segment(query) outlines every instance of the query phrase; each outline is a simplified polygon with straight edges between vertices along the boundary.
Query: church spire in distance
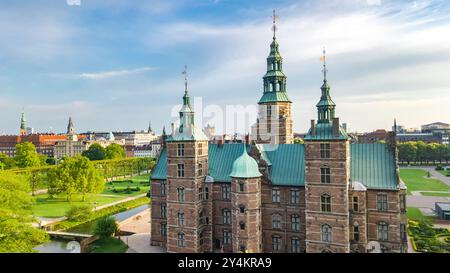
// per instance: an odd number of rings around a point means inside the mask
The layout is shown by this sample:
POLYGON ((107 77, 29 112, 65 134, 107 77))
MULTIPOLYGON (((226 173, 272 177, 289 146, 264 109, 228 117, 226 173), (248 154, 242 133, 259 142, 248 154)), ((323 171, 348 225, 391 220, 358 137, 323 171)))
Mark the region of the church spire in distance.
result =
POLYGON ((23 109, 22 111, 21 118, 20 135, 22 135, 22 136, 27 134, 26 126, 26 122, 25 113, 23 109))

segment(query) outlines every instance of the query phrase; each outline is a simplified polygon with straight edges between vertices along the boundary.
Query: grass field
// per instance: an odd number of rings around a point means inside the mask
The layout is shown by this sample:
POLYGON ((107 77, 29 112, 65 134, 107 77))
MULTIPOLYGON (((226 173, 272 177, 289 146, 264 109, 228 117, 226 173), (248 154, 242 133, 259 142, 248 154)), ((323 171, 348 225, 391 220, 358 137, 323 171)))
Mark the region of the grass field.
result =
POLYGON ((423 215, 421 211, 417 208, 413 207, 408 207, 407 210, 407 217, 409 220, 426 221, 431 221, 434 219, 431 217, 423 215))
POLYGON ((114 238, 107 238, 105 239, 101 239, 97 240, 92 243, 91 248, 92 249, 90 253, 123 253, 127 251, 128 247, 124 242, 118 239, 114 238))
POLYGON ((421 195, 425 196, 429 196, 446 197, 450 197, 450 192, 446 193, 442 192, 421 192, 421 195))
POLYGON ((35 216, 41 217, 56 218, 64 216, 69 209, 72 205, 88 205, 97 206, 106 204, 118 201, 126 197, 120 196, 109 196, 95 195, 88 197, 83 203, 81 196, 77 195, 73 196, 72 201, 68 202, 65 195, 61 194, 54 198, 49 199, 47 194, 35 196, 36 203, 32 210, 35 216))
POLYGON ((400 169, 400 176, 407 186, 407 194, 411 194, 411 191, 450 191, 450 187, 441 181, 437 179, 433 178, 427 178, 427 171, 419 169, 400 169))

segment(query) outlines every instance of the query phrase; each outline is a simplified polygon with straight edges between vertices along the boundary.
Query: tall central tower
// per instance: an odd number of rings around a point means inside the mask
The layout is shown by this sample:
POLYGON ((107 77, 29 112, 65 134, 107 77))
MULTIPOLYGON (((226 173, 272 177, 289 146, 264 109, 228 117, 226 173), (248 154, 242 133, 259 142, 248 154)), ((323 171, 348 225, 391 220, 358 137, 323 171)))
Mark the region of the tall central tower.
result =
POLYGON ((207 187, 205 183, 208 167, 208 139, 201 130, 197 129, 194 124, 194 113, 191 107, 187 86, 187 77, 185 77, 185 90, 182 107, 179 113, 180 124, 178 128, 173 131, 171 136, 167 138, 166 142, 167 152, 167 182, 168 186, 167 205, 167 252, 186 253, 208 252, 212 251, 212 230, 208 215, 208 201, 209 196, 207 187))
POLYGON ((276 38, 276 16, 274 10, 273 19, 273 40, 270 46, 270 53, 267 59, 267 71, 263 78, 263 95, 258 103, 258 118, 254 134, 257 143, 285 144, 293 143, 292 119, 291 112, 291 102, 286 93, 286 77, 283 71, 283 59, 279 51, 279 45, 276 38))
POLYGON ((305 189, 306 207, 305 211, 306 217, 306 252, 349 252, 349 212, 348 200, 350 168, 350 151, 348 137, 345 131, 339 124, 339 119, 335 117, 335 104, 330 97, 330 87, 326 78, 327 74, 324 49, 323 62, 324 81, 321 90, 321 97, 316 106, 318 113, 318 121, 311 120, 311 127, 304 139, 305 143, 305 189))

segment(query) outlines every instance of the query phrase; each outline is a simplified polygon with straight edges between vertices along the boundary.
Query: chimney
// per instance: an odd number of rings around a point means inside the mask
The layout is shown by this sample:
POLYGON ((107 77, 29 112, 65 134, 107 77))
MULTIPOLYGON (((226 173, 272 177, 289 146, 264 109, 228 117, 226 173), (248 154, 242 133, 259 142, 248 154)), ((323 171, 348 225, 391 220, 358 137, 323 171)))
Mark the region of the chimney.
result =
POLYGON ((333 118, 332 126, 332 130, 333 136, 339 136, 339 118, 333 118))
POLYGON ((315 120, 311 120, 311 128, 310 133, 311 135, 315 135, 315 120))
POLYGON ((219 146, 223 146, 224 142, 224 135, 220 135, 218 141, 217 142, 219 146))

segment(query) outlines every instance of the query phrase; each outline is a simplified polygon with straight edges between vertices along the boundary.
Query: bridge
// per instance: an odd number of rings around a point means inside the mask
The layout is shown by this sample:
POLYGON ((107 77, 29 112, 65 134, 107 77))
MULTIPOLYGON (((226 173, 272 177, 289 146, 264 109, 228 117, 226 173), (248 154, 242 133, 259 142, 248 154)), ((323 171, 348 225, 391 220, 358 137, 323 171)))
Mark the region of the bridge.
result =
POLYGON ((93 235, 88 234, 72 233, 68 232, 52 231, 47 231, 50 237, 55 238, 69 239, 72 240, 81 241, 88 238, 92 237, 93 235))

